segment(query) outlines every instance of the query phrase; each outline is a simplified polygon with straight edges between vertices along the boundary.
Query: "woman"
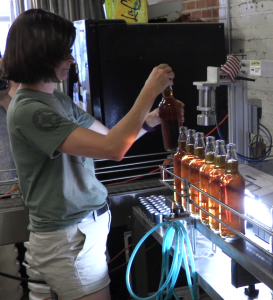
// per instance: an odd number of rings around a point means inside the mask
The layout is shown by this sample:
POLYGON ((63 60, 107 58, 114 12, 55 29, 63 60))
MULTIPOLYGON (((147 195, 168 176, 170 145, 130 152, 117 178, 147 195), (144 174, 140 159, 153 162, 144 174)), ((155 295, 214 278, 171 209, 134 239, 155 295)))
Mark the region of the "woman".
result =
MULTIPOLYGON (((110 213, 106 202, 107 192, 104 186, 96 179, 93 164, 93 158, 117 160, 121 160, 136 139, 146 132, 142 127, 143 123, 153 128, 160 123, 157 110, 149 112, 156 97, 169 85, 173 84, 174 73, 167 64, 162 64, 154 68, 130 111, 125 117, 110 130, 74 104, 68 96, 54 90, 54 83, 66 79, 71 64, 74 60, 70 52, 75 38, 75 29, 72 23, 55 14, 38 9, 33 9, 22 13, 11 26, 7 39, 6 50, 3 62, 4 71, 3 78, 21 83, 9 106, 7 120, 13 155, 17 169, 23 198, 29 210, 30 224, 29 223, 31 252, 37 268, 47 283, 59 296, 62 300, 81 299, 110 299, 108 270, 105 255, 105 247, 110 224, 110 213)), ((183 114, 183 105, 180 101, 182 116, 183 114)))

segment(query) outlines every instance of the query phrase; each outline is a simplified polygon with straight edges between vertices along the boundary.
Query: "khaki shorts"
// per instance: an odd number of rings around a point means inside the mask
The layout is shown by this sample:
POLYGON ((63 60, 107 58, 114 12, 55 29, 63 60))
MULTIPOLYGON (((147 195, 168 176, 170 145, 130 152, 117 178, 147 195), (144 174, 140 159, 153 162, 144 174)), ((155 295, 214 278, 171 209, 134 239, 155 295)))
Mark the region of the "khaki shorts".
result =
POLYGON ((50 232, 31 232, 30 237, 30 250, 37 269, 41 274, 46 282, 58 295, 63 300, 73 300, 98 291, 109 285, 110 281, 108 274, 108 268, 105 254, 107 237, 110 230, 111 214, 109 210, 95 219, 89 219, 61 230, 50 232))

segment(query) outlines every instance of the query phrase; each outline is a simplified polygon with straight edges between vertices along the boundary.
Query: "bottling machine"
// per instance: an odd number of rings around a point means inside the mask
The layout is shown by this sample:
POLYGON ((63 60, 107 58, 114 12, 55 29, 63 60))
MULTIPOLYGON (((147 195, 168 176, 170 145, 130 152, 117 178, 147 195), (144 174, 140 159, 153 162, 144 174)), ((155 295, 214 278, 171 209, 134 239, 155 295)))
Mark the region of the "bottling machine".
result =
MULTIPOLYGON (((173 189, 173 181, 169 179, 160 180, 163 184, 187 200, 186 208, 191 203, 227 227, 239 236, 238 240, 230 241, 222 239, 219 235, 212 232, 209 228, 193 217, 186 217, 187 226, 195 255, 195 265, 198 276, 198 283, 212 299, 272 299, 273 277, 272 220, 273 203, 272 192, 272 161, 265 163, 258 162, 244 163, 243 158, 249 156, 248 134, 258 135, 259 101, 249 101, 247 97, 247 81, 252 80, 258 76, 267 77, 273 77, 273 63, 269 61, 249 61, 241 59, 241 67, 234 81, 216 67, 207 67, 207 81, 193 83, 199 91, 199 104, 196 109, 202 112, 197 117, 198 125, 215 125, 215 89, 221 85, 227 85, 228 91, 229 141, 237 144, 237 150, 241 157, 239 169, 246 181, 245 200, 245 214, 240 214, 192 184, 185 178, 181 178, 161 165, 162 172, 184 181, 184 189, 182 194, 173 189), (242 234, 216 218, 203 208, 189 199, 189 186, 204 194, 245 220, 246 224, 246 233, 242 234)), ((151 223, 141 212, 141 208, 134 208, 134 225, 135 243, 141 238, 141 227, 151 228, 151 223)), ((137 290, 144 291, 142 295, 147 295, 148 291, 145 279, 142 275, 137 282, 137 290)), ((137 261, 137 274, 143 274, 143 267, 140 262, 146 256, 143 249, 137 261)), ((158 231, 154 236, 161 244, 163 239, 165 231, 158 231)), ((272 141, 270 136, 269 141, 271 146, 272 141)))

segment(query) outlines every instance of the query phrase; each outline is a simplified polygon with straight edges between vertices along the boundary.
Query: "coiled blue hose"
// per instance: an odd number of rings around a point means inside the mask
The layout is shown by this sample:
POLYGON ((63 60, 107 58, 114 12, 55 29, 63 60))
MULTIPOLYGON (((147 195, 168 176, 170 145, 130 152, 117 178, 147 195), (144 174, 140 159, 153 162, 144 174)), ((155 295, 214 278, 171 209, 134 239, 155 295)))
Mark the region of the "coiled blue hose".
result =
POLYGON ((187 232, 180 221, 171 222, 170 220, 166 222, 163 222, 157 225, 145 234, 136 246, 129 260, 126 272, 126 282, 127 288, 132 297, 138 300, 151 300, 155 298, 158 300, 163 300, 163 292, 166 288, 166 294, 164 300, 169 300, 174 296, 176 300, 180 300, 174 290, 174 287, 177 280, 182 262, 183 261, 192 300, 197 300, 197 278, 191 245, 188 236, 187 232), (138 250, 147 237, 160 227, 169 225, 165 233, 162 246, 162 256, 161 277, 158 291, 150 297, 142 298, 134 294, 130 285, 130 272, 133 260, 138 250), (169 267, 170 257, 170 251, 175 237, 175 242, 173 258, 171 268, 169 267), (191 267, 191 274, 188 262, 187 255, 185 248, 184 239, 185 239, 189 255, 191 267), (192 283, 191 275, 193 279, 192 283))

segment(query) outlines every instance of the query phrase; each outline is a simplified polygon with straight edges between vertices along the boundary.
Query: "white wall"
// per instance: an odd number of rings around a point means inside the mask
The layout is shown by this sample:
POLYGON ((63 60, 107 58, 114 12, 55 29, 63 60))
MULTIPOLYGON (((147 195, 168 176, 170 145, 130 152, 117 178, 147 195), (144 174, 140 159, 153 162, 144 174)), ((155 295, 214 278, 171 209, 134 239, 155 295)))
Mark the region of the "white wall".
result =
MULTIPOLYGON (((241 51, 248 55, 246 59, 255 60, 268 60, 273 61, 273 0, 258 0, 254 1, 250 0, 230 0, 231 7, 230 11, 231 17, 231 34, 232 38, 231 47, 233 53, 238 53, 241 51)), ((273 133, 273 78, 259 78, 253 83, 249 83, 248 86, 249 90, 248 95, 249 99, 262 99, 262 118, 261 123, 270 130, 271 134, 273 133)), ((227 14, 226 7, 226 0, 219 0, 220 10, 219 9, 220 21, 226 23, 227 14)))

